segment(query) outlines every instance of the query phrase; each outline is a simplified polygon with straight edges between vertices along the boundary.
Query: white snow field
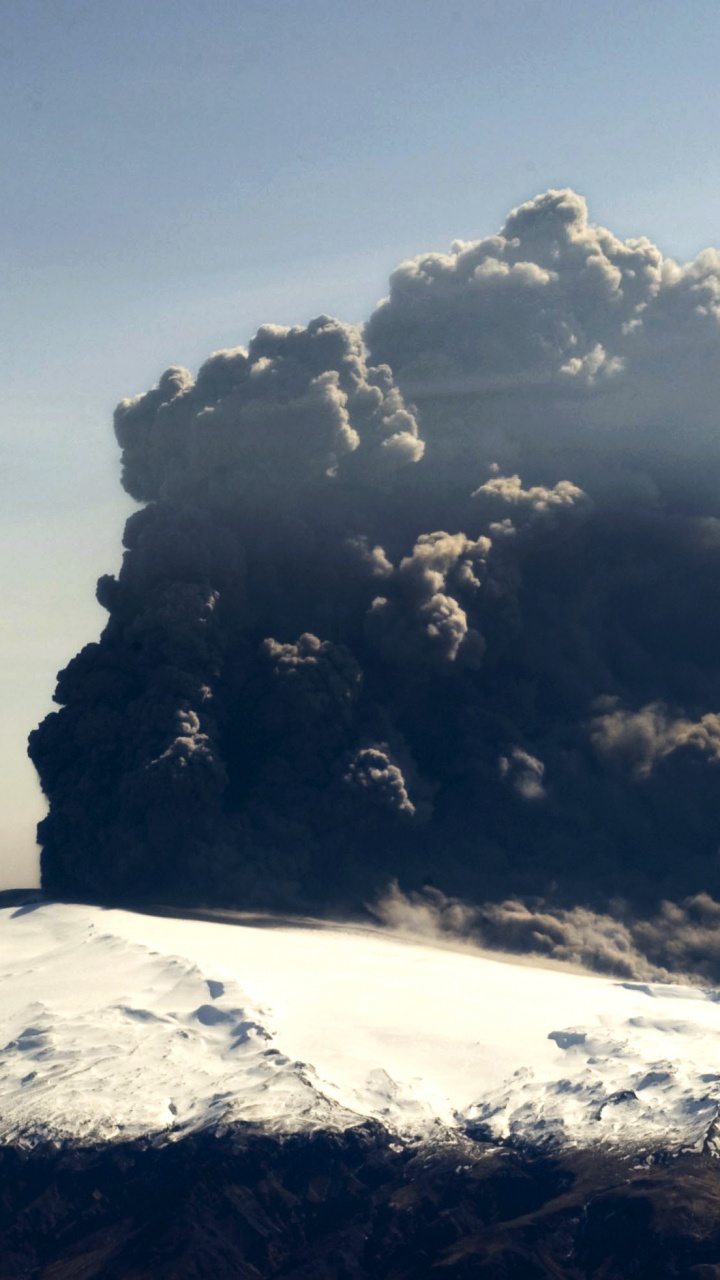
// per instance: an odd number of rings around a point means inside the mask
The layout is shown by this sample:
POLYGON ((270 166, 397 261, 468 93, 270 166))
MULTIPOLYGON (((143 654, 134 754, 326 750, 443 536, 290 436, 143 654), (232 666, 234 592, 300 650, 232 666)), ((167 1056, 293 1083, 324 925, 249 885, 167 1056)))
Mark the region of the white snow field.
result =
POLYGON ((441 949, 382 930, 274 921, 235 924, 170 918, 85 906, 48 903, 0 910, 0 1140, 31 1143, 45 1137, 85 1142, 146 1136, 155 1141, 173 1140, 194 1129, 244 1122, 277 1132, 346 1127, 373 1116, 402 1136, 433 1139, 482 1124, 490 1137, 585 1146, 600 1143, 627 1150, 713 1149, 720 1094, 720 1006, 718 993, 682 986, 631 983, 464 950, 441 949))

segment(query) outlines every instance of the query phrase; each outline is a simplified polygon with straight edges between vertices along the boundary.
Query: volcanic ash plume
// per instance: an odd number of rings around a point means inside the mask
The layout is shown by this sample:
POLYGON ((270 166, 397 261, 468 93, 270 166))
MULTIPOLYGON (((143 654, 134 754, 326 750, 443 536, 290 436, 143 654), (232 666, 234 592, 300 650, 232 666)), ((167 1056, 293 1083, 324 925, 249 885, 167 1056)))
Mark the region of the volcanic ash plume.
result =
POLYGON ((108 899, 145 897, 300 909, 353 908, 398 882, 400 895, 423 887, 479 904, 497 931, 503 915, 486 904, 535 900, 513 914, 604 910, 621 897, 625 914, 653 915, 661 901, 720 896, 720 256, 712 249, 681 267, 645 239, 623 241, 588 221, 584 200, 570 191, 550 191, 512 212, 499 234, 401 264, 363 332, 323 316, 302 328, 262 327, 247 347, 214 353, 196 375, 171 367, 150 392, 119 404, 115 420, 126 490, 142 505, 126 524, 122 571, 97 585, 110 617, 99 642, 86 646, 59 677, 55 710, 31 736, 30 749, 50 805, 40 829, 43 883, 51 893, 108 899))

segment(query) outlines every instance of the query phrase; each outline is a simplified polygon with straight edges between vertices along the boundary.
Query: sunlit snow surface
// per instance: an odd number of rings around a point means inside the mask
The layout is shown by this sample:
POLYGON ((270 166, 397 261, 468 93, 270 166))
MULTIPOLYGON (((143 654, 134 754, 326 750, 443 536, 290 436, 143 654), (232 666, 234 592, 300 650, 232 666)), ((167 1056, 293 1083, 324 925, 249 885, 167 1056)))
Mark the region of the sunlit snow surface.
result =
POLYGON ((47 904, 0 911, 0 1138, 10 1140, 66 1135, 83 1142, 122 1137, 174 1138, 192 1129, 242 1121, 278 1132, 354 1125, 371 1116, 402 1135, 436 1136, 458 1129, 533 1143, 605 1144, 649 1151, 713 1147, 720 1086, 720 1004, 716 992, 677 986, 636 984, 426 945, 379 930, 269 922, 264 926, 181 920, 83 906, 47 904))

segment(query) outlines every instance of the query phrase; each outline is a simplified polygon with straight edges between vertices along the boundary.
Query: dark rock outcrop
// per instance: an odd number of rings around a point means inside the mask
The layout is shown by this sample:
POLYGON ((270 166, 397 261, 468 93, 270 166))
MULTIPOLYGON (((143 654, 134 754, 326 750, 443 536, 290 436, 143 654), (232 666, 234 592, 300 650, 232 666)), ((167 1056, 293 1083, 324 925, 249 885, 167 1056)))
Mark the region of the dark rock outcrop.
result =
POLYGON ((533 1153, 462 1142, 435 1147, 404 1145, 376 1124, 349 1131, 277 1138, 236 1129, 224 1135, 198 1135, 161 1147, 127 1143, 94 1148, 44 1147, 0 1149, 0 1280, 275 1280, 485 1280, 604 1280, 720 1277, 720 1166, 712 1157, 692 1154, 645 1163, 597 1152, 533 1153))

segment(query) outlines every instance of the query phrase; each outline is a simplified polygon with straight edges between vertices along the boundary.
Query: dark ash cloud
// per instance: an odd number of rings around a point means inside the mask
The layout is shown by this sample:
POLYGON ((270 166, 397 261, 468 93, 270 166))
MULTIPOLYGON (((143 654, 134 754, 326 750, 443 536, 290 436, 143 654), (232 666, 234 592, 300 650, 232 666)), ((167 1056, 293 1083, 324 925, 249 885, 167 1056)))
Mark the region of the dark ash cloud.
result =
POLYGON ((620 978, 647 981, 685 980, 692 983, 717 982, 720 974, 720 903, 701 893, 675 903, 664 901, 652 916, 638 919, 623 900, 612 902, 613 914, 593 911, 585 907, 562 908, 537 898, 528 902, 512 899, 476 905, 447 897, 439 890, 430 888, 405 894, 394 881, 370 908, 372 915, 382 924, 401 933, 436 943, 467 944, 475 947, 576 965, 620 978))
POLYGON ((525 484, 551 484, 564 479, 597 492, 648 503, 670 496, 718 512, 716 483, 720 457, 713 387, 719 377, 720 253, 709 249, 685 266, 671 261, 645 237, 623 241, 590 221, 585 201, 573 191, 550 191, 513 211, 499 234, 469 243, 455 242, 449 253, 429 253, 402 264, 391 277, 390 293, 370 318, 365 335, 373 358, 390 363, 401 387, 416 400, 429 452, 450 469, 461 458, 497 462, 505 473, 520 472, 525 484), (713 474, 704 482, 702 469, 710 464, 713 474))
POLYGON ((142 505, 126 524, 122 571, 97 584, 109 620, 99 642, 85 647, 58 678, 56 709, 30 737, 30 750, 50 805, 40 830, 43 884, 52 893, 109 900, 151 898, 310 910, 361 910, 397 879, 399 901, 426 888, 465 908, 485 940, 562 955, 619 971, 632 951, 651 967, 699 971, 714 953, 715 899, 720 897, 720 544, 720 254, 711 249, 680 266, 645 239, 621 240, 589 219, 584 201, 572 191, 550 191, 512 212, 499 234, 402 264, 363 332, 322 315, 303 328, 262 327, 246 347, 214 353, 196 375, 171 367, 150 391, 119 404, 115 419, 126 490, 142 505))

